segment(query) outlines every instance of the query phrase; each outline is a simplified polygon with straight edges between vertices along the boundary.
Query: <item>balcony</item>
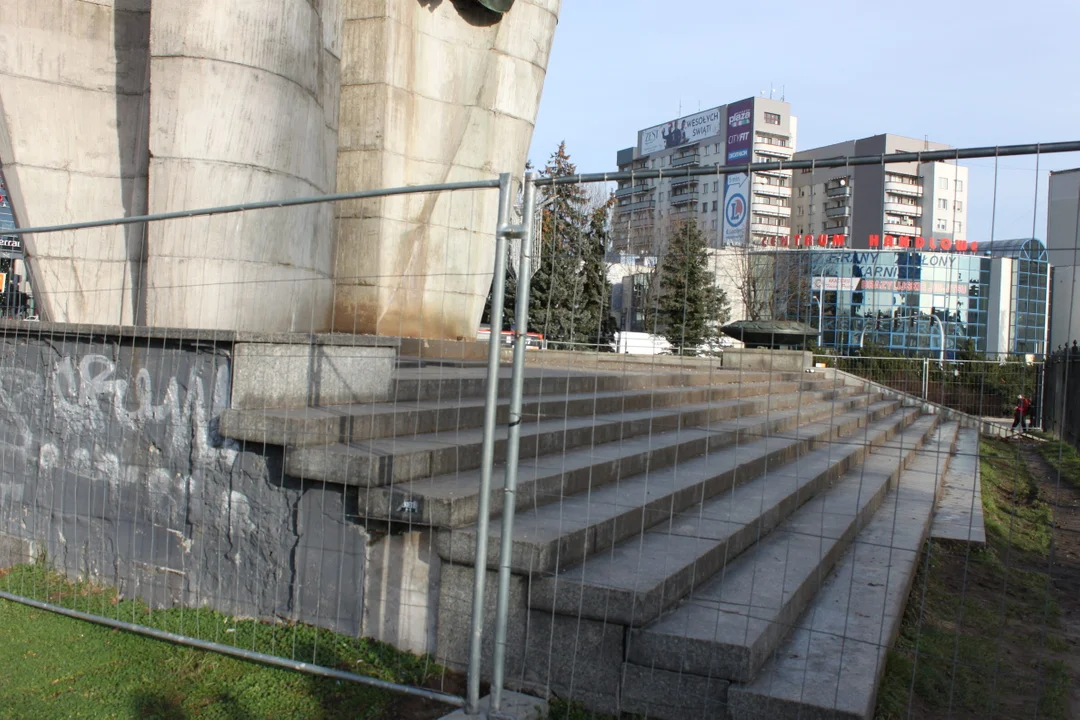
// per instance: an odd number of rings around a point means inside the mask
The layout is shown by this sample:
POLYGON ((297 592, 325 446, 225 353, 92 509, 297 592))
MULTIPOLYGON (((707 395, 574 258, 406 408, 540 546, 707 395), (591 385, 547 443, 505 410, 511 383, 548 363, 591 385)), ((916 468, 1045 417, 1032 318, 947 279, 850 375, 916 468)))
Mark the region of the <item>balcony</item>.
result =
POLYGON ((700 164, 700 152, 695 150, 695 151, 678 156, 673 156, 671 160, 671 168, 695 166, 700 164))
POLYGON ((670 196, 670 203, 674 206, 685 205, 685 204, 698 201, 699 197, 699 192, 694 191, 684 193, 670 196))
POLYGON ((792 194, 792 188, 773 184, 755 181, 752 188, 755 194, 777 197, 791 198, 792 194))
POLYGON ((837 225, 833 225, 825 224, 825 232, 828 234, 836 234, 849 235, 849 227, 847 224, 837 225))
POLYGON ((922 234, 921 226, 917 225, 911 225, 885 222, 883 225, 883 232, 889 234, 896 235, 917 236, 922 234))
POLYGON ((617 206, 617 210, 622 212, 637 211, 655 208, 656 202, 653 198, 639 201, 617 206))
POLYGON ((750 227, 751 233, 763 235, 790 235, 790 225, 776 225, 761 223, 755 223, 751 222, 750 227))
POLYGON ((671 190, 674 191, 681 188, 692 186, 696 187, 699 182, 697 178, 681 178, 671 180, 671 190))
POLYGON ((635 194, 648 192, 653 190, 653 188, 644 184, 636 184, 636 185, 620 188, 616 190, 615 194, 616 198, 626 197, 635 194))
POLYGON ((911 217, 921 217, 923 213, 921 205, 916 205, 886 201, 884 204, 884 212, 911 217))
POLYGON ((923 189, 921 185, 912 184, 894 181, 885 181, 884 186, 885 192, 912 197, 923 197, 923 189))
POLYGON ((753 145, 755 153, 772 156, 782 159, 790 159, 795 152, 794 148, 756 140, 753 145))
POLYGON ((787 218, 791 216, 791 208, 789 207, 757 202, 752 202, 752 212, 763 215, 787 218))
POLYGON ((630 229, 652 227, 654 224, 654 218, 650 215, 643 218, 632 218, 629 225, 630 229))
POLYGON ((841 186, 829 188, 826 191, 827 197, 836 198, 851 197, 852 191, 850 184, 845 186, 841 186))
POLYGON ((825 212, 826 217, 833 218, 848 217, 851 213, 851 208, 845 205, 837 207, 827 208, 825 212))

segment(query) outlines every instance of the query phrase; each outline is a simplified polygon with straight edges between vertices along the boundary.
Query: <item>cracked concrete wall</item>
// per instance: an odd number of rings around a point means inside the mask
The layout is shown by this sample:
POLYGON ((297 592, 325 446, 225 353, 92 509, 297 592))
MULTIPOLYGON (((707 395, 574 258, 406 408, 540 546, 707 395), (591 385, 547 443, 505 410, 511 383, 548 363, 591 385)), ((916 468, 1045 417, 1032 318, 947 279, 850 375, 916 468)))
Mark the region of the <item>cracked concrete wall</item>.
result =
MULTIPOLYGON (((150 211, 159 212, 332 193, 336 182, 338 105, 341 47, 341 5, 333 0, 154 0, 151 24, 150 211)), ((153 224, 149 233, 148 320, 154 326, 272 331, 319 331, 328 328, 333 268, 333 207, 324 204, 153 224)))
MULTIPOLYGON (((62 224, 146 213, 147 201, 148 50, 150 31, 149 0, 5 0, 0 19, 0 154, 17 222, 23 227, 62 224)), ((145 247, 142 227, 130 226, 41 235, 26 238, 27 253, 32 256, 36 296, 43 313, 51 320, 85 323, 140 323, 140 293, 145 247)))
MULTIPOLYGON (((503 18, 467 0, 352 0, 345 5, 338 171, 338 191, 493 178, 499 172, 518 172, 524 165, 532 135, 561 0, 519 0, 503 18)), ((334 329, 341 331, 430 338, 474 338, 490 286, 498 195, 495 191, 391 197, 338 204, 334 329)))
POLYGON ((72 578, 87 578, 119 588, 125 596, 142 598, 154 607, 203 606, 240 616, 301 621, 356 635, 361 633, 366 533, 346 518, 346 507, 356 507, 343 488, 303 482, 284 475, 281 448, 244 445, 221 437, 216 428, 230 397, 231 347, 150 340, 123 341, 69 334, 57 339, 7 336, 0 340, 0 548, 6 562, 29 561, 45 550, 52 565, 72 578))
MULTIPOLYGON (((9 0, 0 16, 0 152, 17 220, 24 227, 391 186, 489 178, 522 168, 530 143, 561 0, 521 0, 503 17, 470 0, 152 0, 117 0, 9 0)), ((36 296, 47 320, 267 331, 341 331, 449 339, 474 337, 490 283, 497 196, 490 191, 414 196, 191 219, 27 237, 36 296)))

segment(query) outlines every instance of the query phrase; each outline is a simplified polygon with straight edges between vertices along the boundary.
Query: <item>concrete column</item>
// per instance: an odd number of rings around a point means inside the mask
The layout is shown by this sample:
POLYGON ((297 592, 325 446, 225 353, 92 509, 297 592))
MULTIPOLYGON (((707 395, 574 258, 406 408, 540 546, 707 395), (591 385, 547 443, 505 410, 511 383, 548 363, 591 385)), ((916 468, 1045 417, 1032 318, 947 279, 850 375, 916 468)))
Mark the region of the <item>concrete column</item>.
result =
MULTIPOLYGON (((341 27, 340 0, 154 0, 151 29, 150 212, 159 212, 330 193, 335 187, 341 27)), ((153 224, 149 231, 148 318, 151 325, 196 328, 278 331, 318 331, 328 328, 332 285, 333 241, 333 207, 320 205, 153 224)))
MULTIPOLYGON (((17 222, 23 227, 60 224, 145 213, 147 204, 148 47, 150 31, 150 0, 4 0, 0 18, 0 156, 17 222)), ((26 242, 38 305, 48 320, 82 323, 130 323, 140 321, 145 248, 142 227, 105 228, 27 237, 26 242)))
POLYGON ((1012 320, 1014 316, 1014 309, 1012 305, 1013 276, 1014 258, 1000 257, 991 261, 990 285, 989 289, 988 326, 986 351, 991 357, 1010 352, 1012 347, 1012 320))
MULTIPOLYGON (((502 18, 472 2, 445 0, 371 0, 345 3, 338 173, 338 191, 495 177, 500 172, 522 172, 531 139, 561 0, 519 0, 502 18)), ((339 205, 333 325, 338 331, 449 339, 474 337, 490 285, 497 193, 490 191, 382 199, 339 205)))

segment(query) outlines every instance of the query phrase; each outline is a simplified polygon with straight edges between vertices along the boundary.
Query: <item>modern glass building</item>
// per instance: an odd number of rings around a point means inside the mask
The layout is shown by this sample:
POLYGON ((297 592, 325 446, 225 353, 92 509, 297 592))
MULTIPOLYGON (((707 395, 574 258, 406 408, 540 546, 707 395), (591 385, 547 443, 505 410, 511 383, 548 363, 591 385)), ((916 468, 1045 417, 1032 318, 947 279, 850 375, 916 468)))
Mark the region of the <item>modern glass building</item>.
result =
POLYGON ((919 251, 890 249, 860 250, 821 248, 780 252, 776 257, 777 283, 800 288, 786 314, 822 330, 819 344, 849 354, 870 343, 899 353, 938 356, 944 339, 946 357, 951 357, 970 340, 976 351, 993 356, 1008 354, 1044 355, 1046 348, 1049 266, 1046 248, 1039 239, 1030 238, 978 244, 977 252, 919 251))

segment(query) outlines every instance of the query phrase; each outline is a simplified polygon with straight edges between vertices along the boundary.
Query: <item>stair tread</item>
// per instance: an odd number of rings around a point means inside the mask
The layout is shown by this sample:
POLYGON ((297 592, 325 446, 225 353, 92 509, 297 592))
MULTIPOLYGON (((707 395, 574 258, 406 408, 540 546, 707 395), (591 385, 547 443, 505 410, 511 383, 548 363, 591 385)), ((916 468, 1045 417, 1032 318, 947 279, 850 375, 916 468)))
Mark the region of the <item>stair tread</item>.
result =
MULTIPOLYGON (((438 400, 430 399, 317 406, 289 409, 274 408, 260 409, 230 410, 230 412, 289 420, 330 419, 357 415, 388 414, 422 411, 450 411, 461 408, 482 407, 485 403, 484 396, 467 396, 463 397, 448 397, 438 400)), ((594 392, 536 394, 524 396, 522 401, 524 405, 546 402, 556 402, 629 397, 666 395, 730 387, 731 383, 681 387, 667 386, 594 392)), ((778 384, 793 385, 794 381, 742 383, 739 388, 765 389, 778 384)), ((498 405, 509 405, 509 397, 503 396, 497 399, 498 405)))
POLYGON ((931 529, 931 537, 935 538, 982 544, 986 543, 979 470, 979 434, 974 428, 964 428, 958 433, 957 450, 953 457, 948 470, 943 477, 939 503, 935 511, 931 529))
MULTIPOLYGON (((520 465, 517 498, 518 511, 524 517, 537 505, 558 501, 577 492, 585 493, 606 483, 614 483, 648 470, 657 471, 674 463, 681 463, 680 453, 692 453, 690 459, 737 442, 784 431, 800 419, 810 422, 835 412, 837 401, 848 407, 859 407, 871 402, 877 395, 851 395, 843 400, 812 403, 785 410, 773 410, 765 414, 711 422, 707 427, 689 427, 626 438, 604 444, 569 449, 563 454, 523 460, 520 465)), ((391 488, 376 488, 360 496, 362 515, 397 518, 405 502, 413 503, 416 511, 399 519, 445 527, 466 528, 475 523, 479 493, 479 468, 399 483, 391 488)), ((491 498, 493 512, 501 512, 502 495, 496 481, 491 498)), ((497 467, 494 475, 499 476, 502 468, 497 467)))
MULTIPOLYGON (((613 551, 595 555, 583 563, 560 573, 558 581, 581 583, 598 587, 645 591, 665 579, 672 566, 668 563, 644 562, 629 572, 628 562, 639 553, 648 554, 652 560, 663 558, 684 564, 696 558, 698 554, 682 555, 681 550, 687 548, 709 547, 729 537, 735 531, 755 522, 765 510, 771 508, 783 498, 797 492, 813 477, 804 469, 840 459, 834 444, 840 444, 854 448, 860 445, 833 440, 828 447, 814 450, 800 457, 798 461, 774 468, 725 494, 707 500, 677 514, 666 524, 648 529, 639 542, 616 546, 613 551), (700 545, 689 540, 704 540, 706 544, 700 545)), ((871 434, 881 432, 896 422, 894 415, 870 424, 867 431, 871 434)))
MULTIPOLYGON (((540 546, 552 543, 573 532, 602 525, 622 515, 638 513, 648 504, 666 505, 678 493, 697 488, 709 480, 736 469, 747 462, 799 444, 810 438, 831 437, 833 429, 847 421, 862 419, 877 409, 890 406, 887 402, 850 412, 838 414, 828 421, 810 422, 786 432, 722 448, 669 466, 628 477, 582 494, 575 495, 516 514, 514 533, 515 541, 540 546)), ((671 517, 670 506, 654 512, 658 521, 671 517)), ((493 538, 501 535, 501 527, 495 524, 490 531, 493 538)), ((476 532, 473 526, 455 532, 464 535, 476 532)))
POLYGON ((750 683, 730 687, 729 706, 733 720, 767 717, 792 718, 841 712, 846 717, 871 717, 888 650, 899 629, 921 549, 931 521, 935 499, 935 487, 943 458, 960 427, 955 421, 939 427, 939 440, 920 450, 899 478, 897 490, 889 493, 871 520, 863 527, 785 639, 750 683))
POLYGON ((748 681, 784 633, 786 615, 801 610, 799 597, 805 595, 815 576, 830 569, 828 557, 844 547, 843 538, 852 533, 861 515, 899 473, 903 459, 912 456, 936 424, 936 416, 922 416, 897 437, 874 450, 859 466, 848 472, 829 489, 813 498, 726 567, 723 573, 695 589, 675 610, 638 632, 632 645, 631 662, 707 676, 717 675, 735 680, 748 681))

